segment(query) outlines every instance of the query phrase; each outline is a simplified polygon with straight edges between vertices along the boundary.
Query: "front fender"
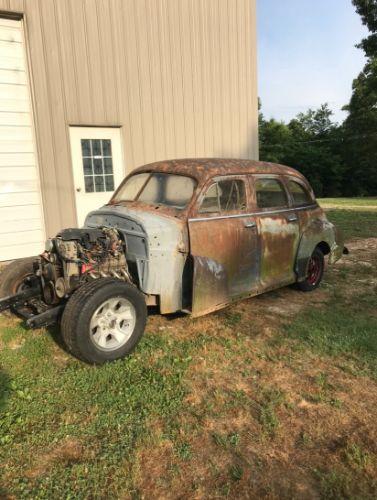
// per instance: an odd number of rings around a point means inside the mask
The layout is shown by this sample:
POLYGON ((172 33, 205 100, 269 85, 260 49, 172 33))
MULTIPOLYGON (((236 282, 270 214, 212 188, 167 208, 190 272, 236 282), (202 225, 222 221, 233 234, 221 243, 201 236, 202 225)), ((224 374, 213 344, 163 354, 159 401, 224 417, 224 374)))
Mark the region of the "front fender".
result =
POLYGON ((308 227, 306 227, 301 236, 296 259, 295 270, 298 282, 306 279, 309 260, 314 250, 317 246, 321 246, 325 253, 329 255, 329 264, 332 264, 341 258, 344 248, 344 240, 340 231, 324 216, 322 216, 312 221, 308 227))

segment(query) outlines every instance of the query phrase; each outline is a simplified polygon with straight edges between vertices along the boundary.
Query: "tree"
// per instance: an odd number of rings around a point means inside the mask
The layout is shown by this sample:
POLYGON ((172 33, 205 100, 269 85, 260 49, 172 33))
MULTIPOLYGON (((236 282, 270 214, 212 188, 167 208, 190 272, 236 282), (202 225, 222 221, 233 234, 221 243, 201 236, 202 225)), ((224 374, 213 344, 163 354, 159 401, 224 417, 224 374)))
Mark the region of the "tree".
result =
POLYGON ((315 110, 310 109, 305 113, 301 113, 288 124, 294 138, 291 151, 293 156, 287 159, 287 163, 294 165, 306 176, 311 183, 315 192, 319 196, 339 196, 341 193, 344 165, 339 151, 342 139, 342 128, 331 120, 333 113, 329 108, 327 104, 323 104, 319 109, 315 110))
POLYGON ((376 57, 377 51, 377 4, 376 0, 353 0, 353 4, 355 5, 357 13, 361 16, 363 24, 366 25, 371 34, 367 37, 361 41, 361 42, 358 46, 364 50, 367 57, 376 57))
POLYGON ((301 113, 287 125, 283 122, 278 122, 274 119, 266 120, 261 112, 259 116, 260 136, 260 156, 263 160, 286 164, 295 167, 307 177, 318 196, 337 196, 341 194, 344 166, 340 152, 340 146, 342 142, 342 129, 331 120, 332 112, 326 103, 316 110, 309 109, 306 113, 301 113))
POLYGON ((344 188, 345 194, 362 195, 377 195, 377 0, 353 0, 356 10, 361 16, 363 22, 368 28, 371 34, 360 42, 359 47, 363 48, 367 57, 367 62, 363 70, 353 83, 353 92, 349 105, 344 108, 349 114, 344 123, 344 139, 345 143, 344 156, 347 167, 344 188))
POLYGON ((275 119, 265 120, 263 114, 259 113, 259 141, 260 157, 265 161, 276 163, 282 163, 287 155, 292 141, 291 132, 285 123, 276 121, 275 119))
POLYGON ((357 46, 364 50, 367 57, 367 62, 363 70, 353 83, 352 97, 349 104, 343 108, 349 113, 342 126, 332 122, 332 113, 326 103, 316 110, 309 109, 306 113, 301 113, 288 124, 271 119, 266 121, 261 111, 259 115, 260 135, 260 159, 291 165, 301 171, 311 183, 317 195, 321 196, 358 195, 377 195, 377 0, 353 0, 356 10, 371 33, 357 46))

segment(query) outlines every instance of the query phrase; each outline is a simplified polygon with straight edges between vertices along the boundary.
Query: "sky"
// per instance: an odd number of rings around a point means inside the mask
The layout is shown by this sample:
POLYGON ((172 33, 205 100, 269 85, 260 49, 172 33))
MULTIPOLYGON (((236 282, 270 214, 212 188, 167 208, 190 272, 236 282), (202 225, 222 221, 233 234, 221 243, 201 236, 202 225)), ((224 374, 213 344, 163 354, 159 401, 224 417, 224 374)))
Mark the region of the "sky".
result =
POLYGON ((340 109, 348 103, 352 92, 352 81, 361 71, 365 63, 363 51, 354 47, 367 33, 350 0, 257 0, 258 32, 258 75, 259 93, 262 103, 262 111, 265 117, 288 121, 300 112, 319 107, 323 103, 328 102, 330 107, 334 112, 334 119, 341 123, 347 114, 340 109))

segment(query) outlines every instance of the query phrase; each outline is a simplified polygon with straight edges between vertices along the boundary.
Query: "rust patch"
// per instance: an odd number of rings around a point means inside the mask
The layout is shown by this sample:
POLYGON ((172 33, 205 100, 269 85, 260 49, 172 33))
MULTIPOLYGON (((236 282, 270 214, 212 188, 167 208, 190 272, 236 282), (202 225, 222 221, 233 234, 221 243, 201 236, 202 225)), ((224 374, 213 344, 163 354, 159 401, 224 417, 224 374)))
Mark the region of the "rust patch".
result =
POLYGON ((229 302, 233 298, 249 292, 257 286, 259 266, 259 249, 257 233, 244 228, 249 217, 242 217, 234 219, 216 219, 189 223, 191 253, 194 259, 194 269, 193 286, 194 290, 192 312, 196 314, 214 309, 219 305, 229 302))

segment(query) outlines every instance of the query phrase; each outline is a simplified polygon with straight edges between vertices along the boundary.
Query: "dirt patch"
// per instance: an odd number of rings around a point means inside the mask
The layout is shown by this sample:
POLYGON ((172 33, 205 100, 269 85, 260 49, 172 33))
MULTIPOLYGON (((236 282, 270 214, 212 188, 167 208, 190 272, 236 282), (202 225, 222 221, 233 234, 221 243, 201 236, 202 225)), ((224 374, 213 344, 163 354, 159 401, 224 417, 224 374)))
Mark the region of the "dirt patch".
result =
POLYGON ((183 460, 169 442, 164 442, 151 456, 152 463, 139 471, 138 486, 146 498, 157 491, 157 497, 177 498, 177 492, 184 498, 214 498, 224 496, 235 498, 321 498, 326 488, 339 488, 340 494, 361 484, 363 498, 373 497, 377 472, 377 426, 375 420, 375 409, 377 405, 377 382, 369 377, 346 372, 335 358, 320 357, 310 352, 294 352, 294 341, 274 342, 281 333, 281 325, 294 318, 307 307, 320 308, 331 298, 336 287, 340 287, 342 299, 347 300, 373 284, 375 264, 377 253, 377 237, 364 240, 356 239, 346 244, 351 252, 336 265, 328 269, 324 286, 310 294, 300 293, 288 287, 243 301, 224 310, 196 320, 184 317, 170 321, 163 318, 154 318, 149 327, 170 336, 186 338, 205 333, 215 339, 198 350, 186 377, 188 392, 185 401, 186 409, 180 417, 180 442, 191 444, 189 457, 183 460), (337 273, 349 272, 349 281, 341 280, 337 273), (330 468, 334 475, 325 475, 330 468))
POLYGON ((58 462, 66 464, 80 461, 83 454, 83 447, 80 441, 73 438, 69 438, 60 443, 55 447, 46 453, 37 457, 33 466, 25 474, 26 477, 30 479, 35 479, 48 473, 51 468, 58 462))
POLYGON ((339 261, 338 265, 342 262, 346 262, 350 260, 363 261, 373 261, 376 259, 377 243, 377 238, 366 238, 362 239, 358 237, 347 242, 346 245, 350 252, 350 254, 343 257, 342 261, 339 261))

